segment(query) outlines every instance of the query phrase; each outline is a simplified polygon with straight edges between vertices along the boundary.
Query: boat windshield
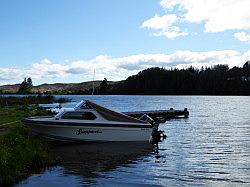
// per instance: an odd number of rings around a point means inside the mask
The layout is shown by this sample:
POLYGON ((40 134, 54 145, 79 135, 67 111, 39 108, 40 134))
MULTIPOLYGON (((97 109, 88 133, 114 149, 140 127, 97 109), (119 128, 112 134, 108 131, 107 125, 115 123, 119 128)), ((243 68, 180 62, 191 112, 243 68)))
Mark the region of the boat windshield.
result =
POLYGON ((75 112, 67 112, 61 116, 61 119, 72 119, 87 120, 95 120, 97 117, 91 112, 77 112, 73 111, 75 112))

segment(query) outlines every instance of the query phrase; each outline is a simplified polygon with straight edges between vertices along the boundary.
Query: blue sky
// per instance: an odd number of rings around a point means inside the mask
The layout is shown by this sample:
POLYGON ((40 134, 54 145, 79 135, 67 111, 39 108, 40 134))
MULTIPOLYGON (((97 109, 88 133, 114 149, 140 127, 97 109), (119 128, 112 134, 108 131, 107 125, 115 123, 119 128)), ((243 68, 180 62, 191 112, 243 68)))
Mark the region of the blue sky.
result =
POLYGON ((124 1, 110 0, 99 1, 95 0, 70 0, 36 1, 27 0, 21 1, 0 1, 0 84, 19 83, 24 77, 31 76, 35 84, 59 82, 79 82, 91 80, 94 68, 96 72, 96 79, 120 80, 141 70, 153 66, 182 68, 191 65, 198 67, 214 65, 218 63, 241 66, 246 60, 250 60, 250 15, 249 10, 250 4, 248 0, 231 1, 225 0, 161 0, 153 0, 149 1, 141 0, 128 0, 124 1))

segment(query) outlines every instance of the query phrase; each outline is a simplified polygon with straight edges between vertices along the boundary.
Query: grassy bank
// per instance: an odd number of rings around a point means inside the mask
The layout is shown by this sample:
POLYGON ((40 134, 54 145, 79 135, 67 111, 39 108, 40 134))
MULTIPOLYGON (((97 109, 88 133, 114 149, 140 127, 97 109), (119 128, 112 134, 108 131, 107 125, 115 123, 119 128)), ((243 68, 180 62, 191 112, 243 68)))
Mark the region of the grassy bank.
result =
POLYGON ((41 169, 57 161, 48 154, 48 145, 45 139, 38 136, 31 136, 27 128, 20 121, 25 117, 31 116, 48 115, 54 114, 50 111, 39 108, 36 106, 30 106, 26 105, 16 104, 17 99, 16 98, 9 103, 16 103, 11 106, 5 107, 0 106, 0 186, 5 185, 9 185, 13 184, 24 177, 29 175, 31 171, 41 169))
POLYGON ((50 158, 48 152, 48 147, 45 141, 38 137, 32 137, 28 136, 26 130, 21 127, 12 129, 12 131, 0 136, 0 169, 1 167, 0 174, 0 185, 9 185, 13 184, 19 180, 29 175, 29 173, 31 170, 44 168, 53 162, 50 158))

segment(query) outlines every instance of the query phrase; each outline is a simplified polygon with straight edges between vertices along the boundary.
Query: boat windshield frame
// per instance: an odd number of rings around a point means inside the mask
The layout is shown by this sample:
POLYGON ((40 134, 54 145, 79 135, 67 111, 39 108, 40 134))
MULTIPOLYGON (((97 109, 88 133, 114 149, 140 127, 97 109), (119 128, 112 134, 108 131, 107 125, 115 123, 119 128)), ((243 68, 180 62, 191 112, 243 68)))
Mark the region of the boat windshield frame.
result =
POLYGON ((85 109, 93 109, 85 102, 87 101, 82 100, 84 101, 79 102, 74 108, 74 110, 85 109))

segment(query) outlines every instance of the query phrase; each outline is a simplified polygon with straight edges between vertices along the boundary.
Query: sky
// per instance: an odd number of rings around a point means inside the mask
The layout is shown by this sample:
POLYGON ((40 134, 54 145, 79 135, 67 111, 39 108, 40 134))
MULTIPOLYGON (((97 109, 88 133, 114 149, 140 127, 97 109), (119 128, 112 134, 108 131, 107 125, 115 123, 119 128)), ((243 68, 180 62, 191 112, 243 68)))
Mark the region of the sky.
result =
POLYGON ((128 0, 124 1, 118 0, 52 0, 35 1, 31 0, 0 0, 0 85, 19 83, 26 77, 31 77, 34 84, 65 82, 65 83, 91 81, 95 70, 95 80, 101 80, 105 78, 111 81, 122 80, 144 69, 152 67, 177 68, 184 68, 192 66, 199 68, 203 66, 212 66, 218 64, 227 64, 231 67, 243 65, 250 57, 250 0, 128 0))

